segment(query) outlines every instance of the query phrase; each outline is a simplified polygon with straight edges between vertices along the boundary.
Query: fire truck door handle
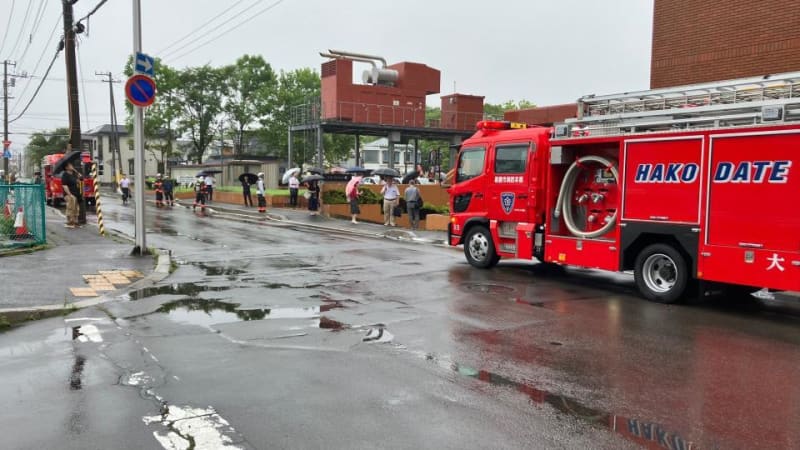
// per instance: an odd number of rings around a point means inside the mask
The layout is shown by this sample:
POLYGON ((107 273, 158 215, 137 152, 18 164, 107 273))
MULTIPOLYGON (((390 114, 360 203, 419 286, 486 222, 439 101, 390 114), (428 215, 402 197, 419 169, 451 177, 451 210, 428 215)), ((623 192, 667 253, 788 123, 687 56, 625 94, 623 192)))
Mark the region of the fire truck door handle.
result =
POLYGON ((484 197, 483 193, 477 192, 479 193, 475 193, 475 198, 482 198, 484 197))
POLYGON ((739 242, 739 244, 737 244, 741 247, 748 248, 763 248, 764 246, 763 244, 757 243, 739 242))
POLYGON ((520 199, 527 199, 528 197, 528 195, 526 194, 521 194, 517 197, 520 199))
POLYGON ((663 221, 669 221, 669 217, 667 216, 650 216, 650 220, 663 221))

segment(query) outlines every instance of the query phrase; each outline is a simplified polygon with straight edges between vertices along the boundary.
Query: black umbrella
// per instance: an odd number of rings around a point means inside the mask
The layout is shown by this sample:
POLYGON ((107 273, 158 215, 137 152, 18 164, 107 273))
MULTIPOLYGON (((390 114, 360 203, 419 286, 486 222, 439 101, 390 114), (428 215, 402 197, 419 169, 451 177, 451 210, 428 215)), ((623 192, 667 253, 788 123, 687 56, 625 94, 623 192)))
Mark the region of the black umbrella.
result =
POLYGON ((258 176, 254 174, 250 173, 242 173, 238 178, 240 182, 244 182, 246 180, 248 184, 256 184, 258 180, 258 176))
POLYGON ((71 151, 58 160, 54 166, 53 173, 56 174, 61 172, 65 170, 66 163, 71 163, 76 169, 80 166, 81 158, 81 151, 71 151))
POLYGON ((320 168, 316 167, 312 167, 306 170, 308 172, 312 174, 322 175, 324 172, 324 170, 320 168))
POLYGON ((363 167, 355 166, 357 167, 351 167, 347 169, 346 169, 345 173, 352 174, 365 174, 371 172, 371 170, 363 167))
POLYGON ((381 168, 374 171, 373 170, 373 175, 376 175, 390 177, 398 177, 400 176, 399 172, 393 169, 387 168, 381 168))
POLYGON ((324 179, 323 175, 314 174, 303 177, 302 182, 307 183, 307 182, 318 181, 324 180, 324 179))
POLYGON ((410 180, 415 179, 416 179, 421 175, 415 170, 414 170, 405 175, 402 179, 402 184, 407 184, 410 180))

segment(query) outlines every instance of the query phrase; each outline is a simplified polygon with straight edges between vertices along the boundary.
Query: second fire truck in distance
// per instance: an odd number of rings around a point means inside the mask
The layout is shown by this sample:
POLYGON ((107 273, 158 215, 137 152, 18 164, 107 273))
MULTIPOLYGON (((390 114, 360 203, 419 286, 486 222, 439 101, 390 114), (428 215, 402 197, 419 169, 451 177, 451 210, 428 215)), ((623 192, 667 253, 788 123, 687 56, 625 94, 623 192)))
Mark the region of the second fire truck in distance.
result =
POLYGON ((533 259, 548 263, 614 271, 633 271, 638 289, 647 299, 667 303, 681 300, 698 281, 800 292, 800 73, 786 74, 605 96, 585 96, 578 101, 578 117, 551 128, 522 126, 505 122, 481 121, 475 135, 464 142, 458 156, 455 184, 450 188, 451 222, 448 229, 449 245, 463 244, 466 258, 474 267, 491 268, 502 258, 533 259))

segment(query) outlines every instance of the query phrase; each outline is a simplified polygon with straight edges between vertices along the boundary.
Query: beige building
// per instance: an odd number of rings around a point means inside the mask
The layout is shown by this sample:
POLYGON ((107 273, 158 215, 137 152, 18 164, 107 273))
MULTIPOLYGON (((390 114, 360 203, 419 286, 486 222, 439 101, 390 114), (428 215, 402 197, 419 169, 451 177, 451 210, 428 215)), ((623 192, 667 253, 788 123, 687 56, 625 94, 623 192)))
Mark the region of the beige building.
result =
MULTIPOLYGON (((85 144, 88 144, 93 157, 101 165, 103 174, 99 176, 101 183, 107 184, 113 182, 113 168, 115 165, 117 170, 131 177, 135 175, 134 166, 133 137, 129 135, 125 125, 117 125, 117 137, 119 141, 119 159, 112 158, 113 140, 113 129, 111 125, 101 125, 85 133, 82 138, 85 144)), ((145 149, 145 176, 155 176, 159 171, 159 161, 160 155, 157 150, 155 152, 145 149)))

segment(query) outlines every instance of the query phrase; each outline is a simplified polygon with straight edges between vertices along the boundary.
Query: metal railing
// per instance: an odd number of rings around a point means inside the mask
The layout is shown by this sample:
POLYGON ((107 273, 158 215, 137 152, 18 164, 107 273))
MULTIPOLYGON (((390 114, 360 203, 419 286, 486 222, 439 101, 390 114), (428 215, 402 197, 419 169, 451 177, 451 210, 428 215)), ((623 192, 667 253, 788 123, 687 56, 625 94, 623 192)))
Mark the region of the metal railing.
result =
POLYGON ((326 103, 317 98, 291 108, 291 126, 315 125, 324 120, 328 120, 379 125, 417 127, 462 130, 473 130, 476 123, 487 118, 483 113, 461 113, 451 114, 445 113, 446 119, 426 119, 426 111, 424 107, 384 105, 359 102, 338 101, 326 103))
POLYGON ((45 195, 43 184, 14 184, 12 185, 0 185, 0 245, 0 249, 14 247, 19 247, 39 245, 46 243, 45 195))

